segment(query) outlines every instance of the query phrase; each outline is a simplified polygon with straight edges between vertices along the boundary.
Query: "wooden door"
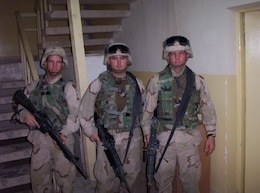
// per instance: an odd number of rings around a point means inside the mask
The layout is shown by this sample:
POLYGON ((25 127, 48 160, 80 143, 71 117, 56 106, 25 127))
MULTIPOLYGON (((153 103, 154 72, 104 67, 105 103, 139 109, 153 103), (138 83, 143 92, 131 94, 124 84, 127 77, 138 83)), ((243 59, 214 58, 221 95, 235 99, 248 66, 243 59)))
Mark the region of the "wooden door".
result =
POLYGON ((245 115, 245 154, 245 171, 244 176, 245 183, 244 192, 247 193, 259 192, 260 186, 260 179, 259 181, 260 169, 259 165, 260 161, 260 150, 258 152, 260 131, 259 127, 260 123, 259 114, 260 100, 260 91, 259 89, 260 81, 259 77, 260 73, 260 24, 260 11, 254 11, 250 12, 245 12, 245 51, 246 49, 245 56, 246 56, 245 61, 245 87, 246 85, 245 94, 246 98, 245 115))

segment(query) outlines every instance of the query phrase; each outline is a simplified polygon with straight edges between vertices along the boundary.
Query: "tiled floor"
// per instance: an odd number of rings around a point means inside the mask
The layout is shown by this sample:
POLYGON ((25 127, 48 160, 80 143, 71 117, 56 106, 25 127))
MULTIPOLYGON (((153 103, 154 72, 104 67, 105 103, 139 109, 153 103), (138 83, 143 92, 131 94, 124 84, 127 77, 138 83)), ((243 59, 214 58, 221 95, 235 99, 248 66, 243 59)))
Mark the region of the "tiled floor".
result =
MULTIPOLYGON (((95 181, 91 181, 87 180, 82 177, 78 177, 76 182, 74 186, 74 193, 94 193, 95 185, 96 184, 95 181)), ((142 168, 142 170, 137 180, 137 182, 135 186, 134 185, 135 189, 134 192, 130 192, 133 193, 145 193, 147 192, 146 187, 145 167, 145 163, 143 163, 142 168)), ((154 186, 153 186, 150 193, 157 193, 156 188, 155 190, 154 186)))
POLYGON ((95 185, 96 184, 94 180, 93 182, 88 180, 87 180, 83 177, 77 177, 77 179, 74 185, 74 193, 94 193, 95 185))

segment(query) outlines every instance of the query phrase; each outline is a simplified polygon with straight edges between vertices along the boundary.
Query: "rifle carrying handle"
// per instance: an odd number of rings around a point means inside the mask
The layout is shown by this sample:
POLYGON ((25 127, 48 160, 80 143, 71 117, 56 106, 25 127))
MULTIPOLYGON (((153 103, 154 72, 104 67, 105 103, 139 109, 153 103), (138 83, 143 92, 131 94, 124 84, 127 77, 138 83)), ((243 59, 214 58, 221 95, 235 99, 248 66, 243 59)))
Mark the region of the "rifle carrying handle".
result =
POLYGON ((37 110, 29 100, 24 93, 23 90, 20 89, 16 91, 13 96, 13 101, 17 104, 19 104, 23 106, 24 107, 33 114, 37 112, 37 110))

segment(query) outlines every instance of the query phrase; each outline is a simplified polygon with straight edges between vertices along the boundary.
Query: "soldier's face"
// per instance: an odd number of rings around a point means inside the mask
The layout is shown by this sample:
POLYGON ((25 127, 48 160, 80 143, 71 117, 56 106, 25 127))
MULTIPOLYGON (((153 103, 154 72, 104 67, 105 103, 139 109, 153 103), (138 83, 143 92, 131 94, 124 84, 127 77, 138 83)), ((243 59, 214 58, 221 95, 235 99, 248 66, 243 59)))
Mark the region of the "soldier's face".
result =
POLYGON ((60 73, 61 69, 63 68, 65 64, 64 65, 63 60, 61 56, 57 55, 50 55, 46 60, 45 64, 46 68, 46 71, 48 75, 55 76, 60 73))
POLYGON ((111 70, 113 73, 120 74, 126 72, 126 71, 128 64, 128 57, 124 55, 114 55, 116 56, 112 56, 109 58, 109 62, 111 69, 111 70))
POLYGON ((187 51, 172 51, 174 52, 170 52, 169 55, 169 62, 172 66, 177 67, 184 66, 186 63, 188 59, 189 55, 189 54, 185 52, 187 51))

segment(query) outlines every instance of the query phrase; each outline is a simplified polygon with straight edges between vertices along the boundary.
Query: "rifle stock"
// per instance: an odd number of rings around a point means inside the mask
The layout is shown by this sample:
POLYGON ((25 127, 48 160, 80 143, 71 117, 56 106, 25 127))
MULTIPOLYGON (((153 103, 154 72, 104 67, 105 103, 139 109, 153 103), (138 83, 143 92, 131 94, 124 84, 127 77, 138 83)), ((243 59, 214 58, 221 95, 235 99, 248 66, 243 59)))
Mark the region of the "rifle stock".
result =
POLYGON ((131 193, 130 188, 126 180, 125 176, 126 174, 123 168, 123 165, 117 152, 115 148, 115 142, 113 136, 109 134, 106 128, 100 123, 99 119, 98 118, 95 122, 95 124, 98 129, 98 133, 99 137, 105 148, 104 150, 106 155, 108 159, 110 164, 114 171, 116 176, 120 179, 120 182, 123 182, 125 185, 128 192, 131 193))
POLYGON ((51 138, 55 141, 63 153, 66 158, 75 165, 79 172, 83 175, 86 180, 88 177, 87 173, 85 172, 83 168, 79 163, 79 158, 75 157, 68 147, 64 145, 62 140, 59 135, 56 131, 52 129, 52 124, 48 119, 42 112, 38 111, 28 98, 25 95, 23 91, 19 89, 15 93, 13 97, 13 101, 18 104, 19 104, 25 108, 31 113, 34 115, 35 119, 39 124, 40 126, 40 130, 43 134, 47 132, 51 138))

